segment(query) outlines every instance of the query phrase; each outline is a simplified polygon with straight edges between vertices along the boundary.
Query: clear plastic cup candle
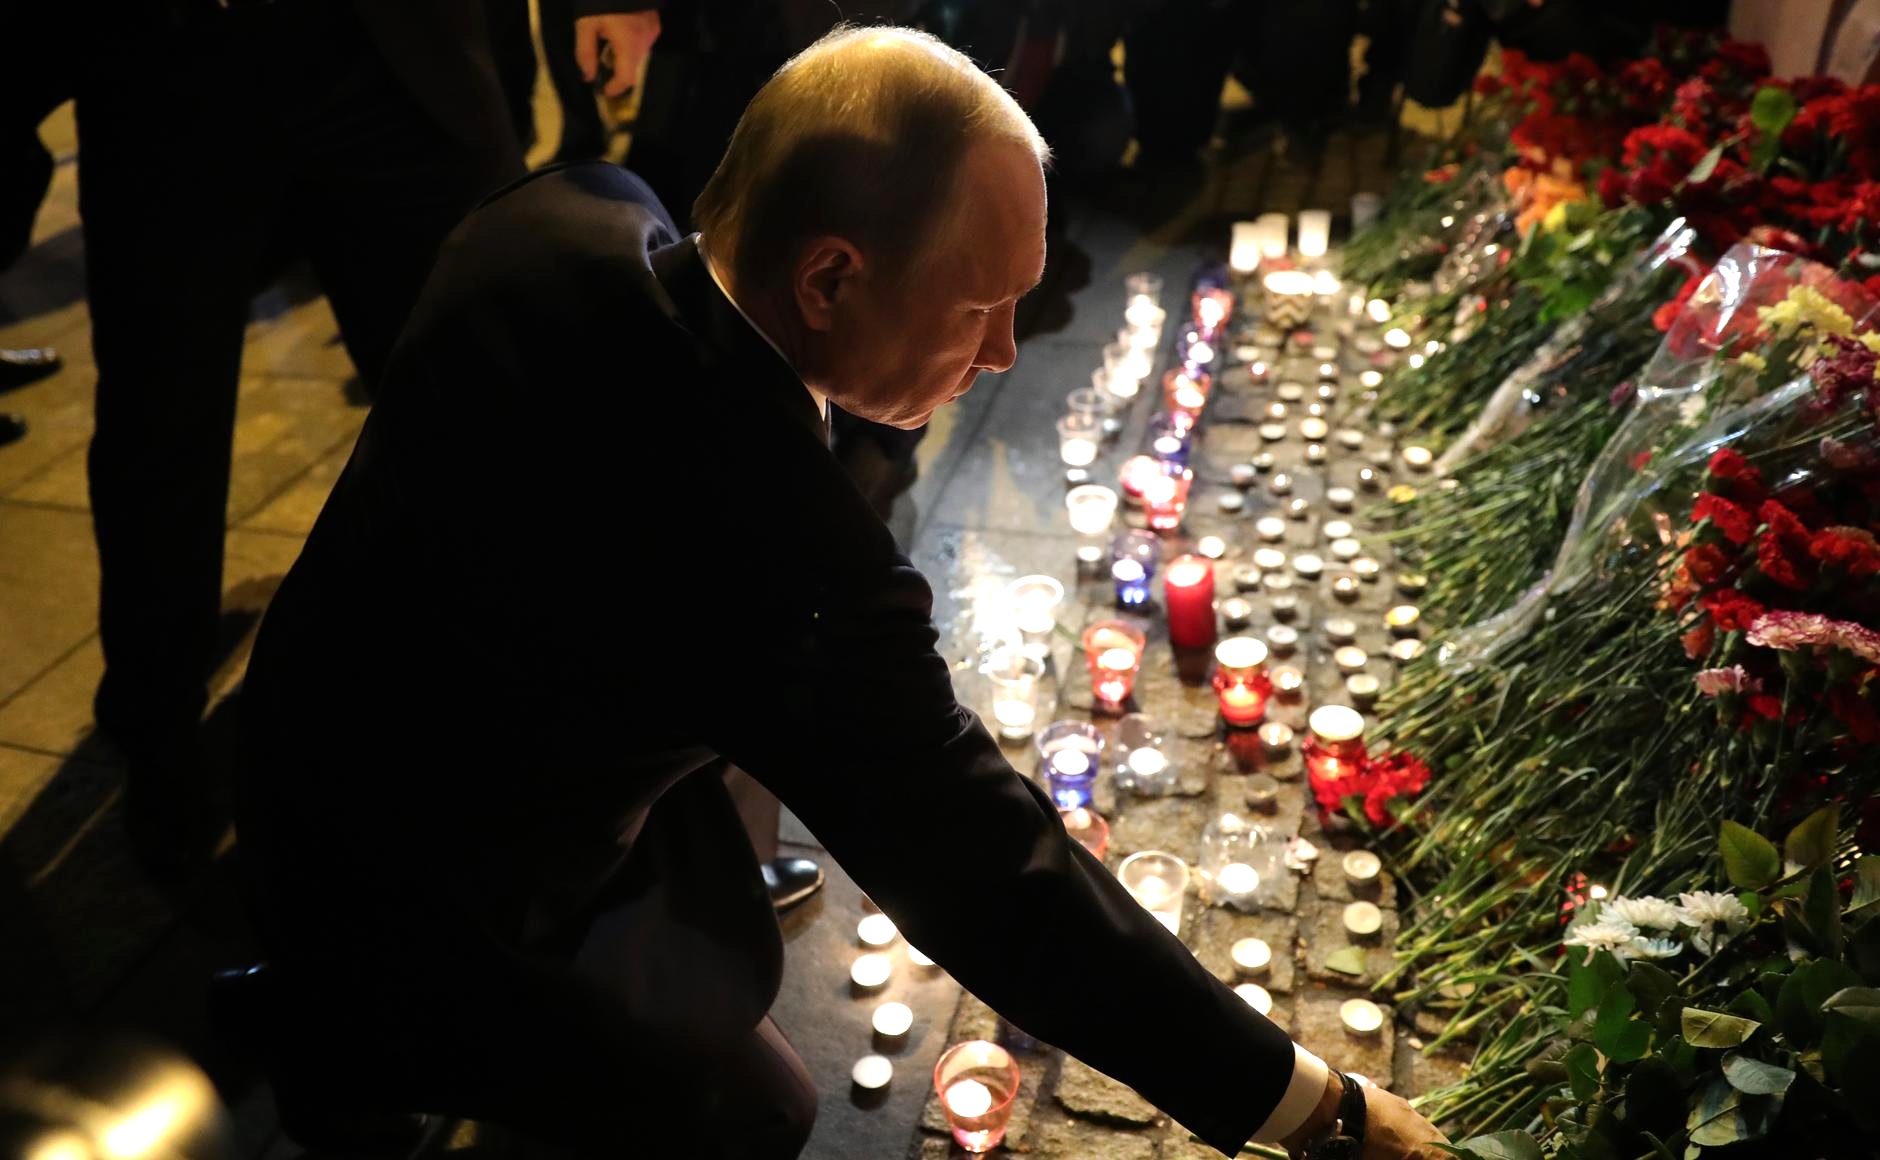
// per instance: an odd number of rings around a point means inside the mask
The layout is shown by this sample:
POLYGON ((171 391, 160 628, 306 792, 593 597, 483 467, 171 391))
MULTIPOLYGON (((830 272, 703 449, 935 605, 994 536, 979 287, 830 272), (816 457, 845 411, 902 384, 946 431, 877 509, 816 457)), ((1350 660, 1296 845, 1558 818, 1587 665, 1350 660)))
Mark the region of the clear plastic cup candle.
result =
POLYGON ((1126 401, 1132 399, 1140 392, 1140 380, 1147 372, 1146 367, 1139 372, 1138 367, 1145 363, 1134 347, 1126 343, 1117 342, 1106 345, 1102 350, 1103 370, 1109 392, 1126 401))
POLYGON ((1102 485, 1086 484, 1070 489, 1066 494, 1066 506, 1073 531, 1084 536, 1100 536, 1108 533, 1113 523, 1118 502, 1116 491, 1102 485))
POLYGON ((1194 476, 1190 468, 1173 468, 1164 474, 1148 479, 1143 486, 1143 501, 1149 526, 1153 529, 1164 531, 1174 530, 1180 526, 1186 510, 1187 500, 1194 476))
POLYGON ((1093 387, 1085 387, 1070 391, 1066 397, 1067 416, 1085 416, 1094 421, 1100 421, 1107 412, 1108 407, 1101 393, 1093 387))
POLYGON ((1095 857, 1100 860, 1106 857, 1109 842, 1110 828, 1107 822, 1093 810, 1084 807, 1060 811, 1060 816, 1070 837, 1084 847, 1095 857))
POLYGON ((1060 419, 1057 424, 1061 459, 1069 467, 1085 467, 1094 462, 1099 452, 1102 435, 1100 421, 1088 416, 1073 414, 1060 419))
POLYGON ((1041 772, 1051 797, 1061 810, 1089 807, 1104 745, 1101 732, 1094 725, 1079 721, 1057 721, 1046 727, 1037 738, 1041 772))
POLYGON ((934 1085, 953 1138, 965 1151, 976 1154, 989 1152, 1003 1142, 1012 1112, 1012 1104, 1020 1086, 1020 1071, 1014 1059, 1005 1049, 987 1041, 975 1040, 955 1045, 942 1054, 934 1069, 934 1085))
POLYGON ((1160 275, 1146 270, 1127 275, 1124 280, 1125 292, 1132 304, 1138 299, 1146 299, 1152 306, 1159 301, 1163 291, 1164 281, 1160 275))
POLYGON ((1209 902, 1248 911, 1257 910, 1262 885, 1272 886, 1283 872, 1280 860, 1281 846, 1267 828, 1236 813, 1219 814, 1204 827, 1201 840, 1201 859, 1198 878, 1203 895, 1209 902))
POLYGON ((1126 858, 1116 871, 1118 879, 1133 898, 1173 934, 1179 934, 1183 898, 1190 869, 1185 861, 1173 854, 1157 851, 1141 851, 1126 858))
POLYGON ((988 657, 982 670, 991 688, 991 711, 1000 736, 1008 740, 1021 740, 1032 733, 1037 712, 1037 690, 1045 668, 1042 659, 1027 650, 1007 648, 997 650, 988 657))
POLYGON ((1095 702, 1099 709, 1110 712, 1119 712, 1132 691, 1146 643, 1144 634, 1125 621, 1105 620, 1092 625, 1084 632, 1083 641, 1095 702))
POLYGON ((1016 626, 1031 644, 1035 638, 1046 638, 1056 627, 1056 611, 1063 601, 1064 591, 1062 583, 1049 575, 1035 574, 1017 578, 1008 585, 1005 593, 1012 609, 1016 626))

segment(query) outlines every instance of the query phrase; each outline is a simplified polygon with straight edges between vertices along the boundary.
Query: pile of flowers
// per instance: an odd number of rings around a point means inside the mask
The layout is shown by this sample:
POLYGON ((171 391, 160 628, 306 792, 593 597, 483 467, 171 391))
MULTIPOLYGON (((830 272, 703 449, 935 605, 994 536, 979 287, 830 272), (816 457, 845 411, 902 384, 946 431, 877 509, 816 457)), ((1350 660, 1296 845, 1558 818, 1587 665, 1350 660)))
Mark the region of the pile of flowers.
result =
POLYGON ((1426 764, 1410 753, 1400 752, 1377 757, 1367 757, 1356 771, 1335 779, 1311 778, 1311 786, 1315 800, 1327 817, 1349 816, 1379 829, 1394 829, 1398 817, 1407 812, 1407 802, 1424 790, 1429 783, 1430 771, 1426 764))

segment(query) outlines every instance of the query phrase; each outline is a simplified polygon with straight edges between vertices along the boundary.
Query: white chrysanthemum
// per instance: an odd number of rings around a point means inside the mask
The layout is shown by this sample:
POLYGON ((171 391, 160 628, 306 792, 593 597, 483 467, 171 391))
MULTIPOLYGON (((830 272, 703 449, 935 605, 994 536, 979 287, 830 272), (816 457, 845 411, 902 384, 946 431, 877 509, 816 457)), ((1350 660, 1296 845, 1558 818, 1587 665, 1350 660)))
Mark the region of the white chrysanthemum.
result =
POLYGON ((1733 932, 1741 931, 1749 922, 1749 912, 1736 896, 1727 892, 1680 893, 1681 914, 1680 921, 1685 925, 1698 927, 1724 925, 1733 932))
POLYGON ((1666 900, 1649 896, 1634 898, 1614 897, 1604 903, 1601 912, 1602 916, 1615 915, 1641 929, 1668 931, 1679 927, 1684 914, 1677 905, 1666 900))
POLYGON ((1640 938, 1634 941, 1631 948, 1631 954, 1639 958, 1657 960, 1673 958, 1682 953, 1685 948, 1683 943, 1675 939, 1659 938, 1652 939, 1640 938))
POLYGON ((1566 946, 1587 948, 1589 961, 1598 950, 1605 950, 1622 959, 1630 957, 1635 941, 1641 941, 1639 929, 1631 923, 1617 916, 1602 916, 1595 921, 1577 923, 1569 928, 1564 942, 1566 946))

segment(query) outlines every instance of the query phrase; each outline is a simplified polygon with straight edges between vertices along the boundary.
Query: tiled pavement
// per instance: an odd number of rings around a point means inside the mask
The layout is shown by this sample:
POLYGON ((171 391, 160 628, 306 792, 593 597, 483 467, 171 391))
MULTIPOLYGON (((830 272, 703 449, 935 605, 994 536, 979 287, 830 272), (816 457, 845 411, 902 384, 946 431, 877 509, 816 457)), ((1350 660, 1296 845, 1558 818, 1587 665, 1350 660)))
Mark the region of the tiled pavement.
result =
MULTIPOLYGON (((0 1028, 17 1029, 62 1020, 147 1027, 171 1037, 207 1062, 236 1112, 244 1155, 292 1154, 275 1129, 264 1090, 205 1034, 200 987, 210 968, 243 960, 247 941, 228 875, 214 876, 179 893, 153 887, 132 864, 116 823, 122 768, 107 744, 91 736, 90 696, 101 666, 95 627, 96 568, 83 471, 92 383, 69 109, 48 122, 47 139, 62 159, 28 258, 0 277, 0 346, 58 345, 68 363, 57 377, 0 399, 33 425, 28 438, 0 451, 0 1028)), ((1033 329, 1012 372, 989 379, 938 418, 921 449, 922 479, 895 522, 934 585, 949 654, 962 661, 970 652, 973 585, 1032 570, 1066 573, 1069 560, 1052 429, 1064 393, 1087 382, 1099 347, 1121 316, 1123 273, 1153 267, 1178 287, 1235 216, 1308 204, 1343 205, 1363 174, 1374 188, 1383 170, 1381 138, 1337 138, 1321 163, 1303 164, 1260 147, 1190 176, 1126 177, 1060 200, 1069 221, 1044 292, 1026 307, 1033 329)), ((217 684, 225 691, 239 678, 245 632, 297 552, 365 416, 346 388, 352 372, 323 299, 291 278, 257 298, 245 354, 230 503, 226 581, 231 649, 217 684)), ((916 1008, 916 1025, 896 1055, 898 1076, 884 1103, 856 1098, 847 1077, 851 1061, 872 1048, 867 1022, 873 1003, 852 1000, 845 977, 863 901, 835 866, 828 891, 786 924, 790 960, 777 1016, 804 1055, 824 1097, 808 1158, 899 1157, 923 1114, 925 1077, 953 1022, 958 991, 941 975, 902 968, 888 992, 916 1008)), ((1060 1102, 1045 1105, 1026 1141, 1039 1156, 1090 1156, 1060 1102)), ((1140 1131, 1115 1144, 1117 1155, 1150 1155, 1140 1131)), ((1073 1072, 1071 1087, 1105 1099, 1101 1083, 1073 1072)), ((814 838, 790 821, 786 838, 814 852, 814 838)), ((1291 1017, 1309 1024, 1314 1004, 1303 996, 1291 1017)), ((1189 1156, 1177 1132, 1159 1155, 1189 1156)), ((1241 922, 1215 911, 1209 924, 1241 922)), ((969 1004, 959 1018, 984 1020, 969 1004)))

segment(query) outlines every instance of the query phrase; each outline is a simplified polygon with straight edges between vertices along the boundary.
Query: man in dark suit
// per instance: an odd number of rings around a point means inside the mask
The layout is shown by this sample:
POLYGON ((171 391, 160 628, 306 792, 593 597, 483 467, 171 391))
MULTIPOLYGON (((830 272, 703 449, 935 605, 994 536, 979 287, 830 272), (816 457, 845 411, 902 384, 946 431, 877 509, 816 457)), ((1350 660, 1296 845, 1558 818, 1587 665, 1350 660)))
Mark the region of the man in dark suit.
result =
MULTIPOLYGON (((95 6, 76 54, 82 197, 93 343, 99 375, 89 480, 101 568, 100 625, 107 669, 95 699, 98 724, 127 754, 131 835, 149 864, 174 867, 214 837, 198 809, 204 795, 196 743, 218 636, 226 497, 248 302, 284 253, 308 255, 366 392, 371 394, 443 238, 477 200, 523 171, 476 4, 460 0, 142 0, 95 6)), ((585 0, 583 36, 589 49, 647 16, 595 16, 610 0, 585 0)), ((617 0, 618 9, 644 9, 645 0, 617 0)))
POLYGON ((1212 977, 1065 830, 1047 796, 1011 769, 980 722, 956 702, 930 617, 931 592, 826 448, 826 405, 906 428, 1014 361, 1013 310, 1044 264, 1043 142, 1006 93, 937 40, 901 30, 863 29, 827 37, 780 72, 752 103, 694 214, 704 232, 678 242, 646 186, 615 167, 581 163, 514 184, 471 216, 444 247, 350 462, 262 627, 245 687, 241 844, 271 962, 247 987, 284 1109, 343 1103, 374 1112, 446 1112, 508 1124, 588 1153, 770 1159, 796 1156, 814 1118, 813 1088, 767 1012, 778 986, 782 945, 720 774, 733 761, 789 804, 913 942, 1015 1023, 1134 1086, 1227 1155, 1252 1137, 1298 1144, 1368 1106, 1372 1157, 1410 1156, 1430 1132, 1399 1099, 1347 1084, 1212 977), (489 413, 505 415, 506 456, 496 463, 483 450, 489 413))

